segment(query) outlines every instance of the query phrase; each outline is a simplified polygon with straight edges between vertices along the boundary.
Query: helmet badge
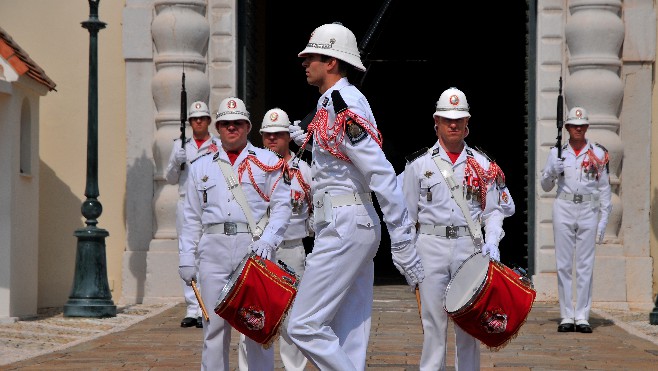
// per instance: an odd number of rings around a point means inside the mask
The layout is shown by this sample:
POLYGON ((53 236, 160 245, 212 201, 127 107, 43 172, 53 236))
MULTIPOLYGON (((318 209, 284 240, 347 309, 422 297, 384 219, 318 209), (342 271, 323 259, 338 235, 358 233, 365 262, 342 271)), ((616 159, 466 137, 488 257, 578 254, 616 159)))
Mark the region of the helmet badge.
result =
POLYGON ((582 110, 578 109, 577 111, 576 109, 575 116, 579 119, 581 119, 583 115, 583 114, 582 110))
POLYGON ((229 100, 227 103, 227 108, 231 109, 235 109, 237 106, 237 104, 235 100, 229 100))
POLYGON ((270 119, 272 122, 276 122, 278 120, 279 116, 277 112, 272 112, 270 116, 270 119))
POLYGON ((454 106, 457 106, 459 103, 459 97, 456 95, 451 95, 449 99, 449 103, 454 106))
POLYGON ((196 110, 197 109, 200 109, 201 108, 201 104, 197 102, 195 105, 196 110))

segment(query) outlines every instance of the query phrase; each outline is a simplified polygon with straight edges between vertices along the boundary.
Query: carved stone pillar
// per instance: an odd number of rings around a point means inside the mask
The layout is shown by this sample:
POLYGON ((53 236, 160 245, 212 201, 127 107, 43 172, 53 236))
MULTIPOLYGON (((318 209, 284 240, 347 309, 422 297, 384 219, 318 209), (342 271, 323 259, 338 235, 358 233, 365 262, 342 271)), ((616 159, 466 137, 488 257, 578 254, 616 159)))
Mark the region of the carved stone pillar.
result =
POLYGON ((565 81, 566 112, 575 106, 582 106, 588 111, 590 124, 587 134, 588 139, 599 143, 608 149, 610 158, 609 169, 612 188, 612 208, 607 227, 604 245, 610 245, 607 249, 597 248, 597 263, 595 269, 594 300, 606 302, 626 302, 626 289, 625 280, 606 278, 612 276, 596 272, 616 271, 624 276, 623 242, 619 235, 623 210, 620 198, 620 183, 624 150, 621 138, 619 134, 620 128, 619 114, 624 92, 624 84, 620 75, 622 64, 620 53, 624 38, 624 25, 621 15, 621 0, 570 0, 569 5, 570 14, 565 25, 565 37, 569 52, 567 57, 568 75, 565 81))
POLYGON ((209 35, 209 24, 205 17, 205 0, 182 1, 163 0, 155 2, 155 15, 152 25, 152 33, 155 49, 154 61, 156 69, 152 82, 152 89, 156 112, 155 121, 156 129, 154 141, 154 159, 156 164, 154 205, 155 223, 154 239, 176 239, 175 218, 178 186, 170 186, 164 183, 164 174, 174 139, 180 137, 180 97, 183 70, 186 76, 186 89, 188 93, 188 104, 199 99, 207 101, 209 92, 209 85, 206 73, 206 54, 209 35))
MULTIPOLYGON (((175 268, 178 264, 178 244, 175 223, 176 208, 178 197, 178 185, 167 185, 164 179, 164 175, 174 140, 180 136, 180 119, 182 79, 182 73, 185 72, 185 77, 188 105, 197 100, 208 101, 210 87, 207 75, 207 54, 210 29, 206 14, 206 0, 163 0, 154 2, 154 17, 151 26, 151 32, 153 40, 155 73, 152 79, 152 92, 155 105, 155 130, 153 140, 153 158, 155 163, 153 204, 154 216, 154 231, 146 261, 148 283, 145 288, 145 297, 154 298, 172 296, 172 287, 182 295, 180 280, 175 268)), ((186 137, 190 138, 191 132, 188 125, 186 137)))
POLYGON ((620 52, 624 37, 624 26, 621 16, 621 0, 571 0, 569 7, 571 14, 566 23, 565 34, 569 52, 568 61, 568 70, 570 74, 565 83, 566 111, 575 106, 582 106, 588 111, 590 125, 587 135, 588 139, 598 142, 608 149, 610 158, 609 166, 613 209, 610 216, 606 232, 606 242, 619 243, 618 234, 621 223, 622 207, 619 195, 620 188, 621 162, 623 155, 623 146, 619 134, 620 120, 618 115, 623 95, 624 86, 620 76, 621 65, 620 52))

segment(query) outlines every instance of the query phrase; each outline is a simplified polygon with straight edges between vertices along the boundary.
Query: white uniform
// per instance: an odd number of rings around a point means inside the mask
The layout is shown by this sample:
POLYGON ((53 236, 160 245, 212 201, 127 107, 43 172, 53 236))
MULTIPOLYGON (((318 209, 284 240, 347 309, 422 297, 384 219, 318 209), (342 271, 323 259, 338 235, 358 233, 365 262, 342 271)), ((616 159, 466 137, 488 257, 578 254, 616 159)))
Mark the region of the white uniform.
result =
POLYGON ((595 245, 598 220, 607 221, 611 210, 611 192, 607 164, 597 161, 607 158, 605 148, 588 140, 586 145, 577 156, 573 149, 568 143, 563 146, 561 155, 564 159, 564 176, 553 177, 547 171, 557 159, 557 147, 552 147, 540 181, 544 191, 548 192, 554 188, 557 179, 557 196, 554 202, 553 215, 553 224, 561 319, 584 320, 588 321, 592 300, 593 269, 595 257, 595 245), (574 254, 576 262, 576 304, 574 310, 572 287, 572 275, 574 254), (592 152, 596 159, 589 157, 592 152))
MULTIPOLYGON (((184 211, 184 221, 179 243, 180 266, 194 266, 195 250, 198 250, 198 266, 202 297, 205 303, 215 304, 230 275, 250 250, 252 235, 246 231, 247 218, 229 189, 217 161, 230 162, 226 153, 221 147, 215 155, 203 156, 191 164, 184 211), (232 235, 221 233, 209 233, 206 226, 229 222, 236 223, 238 232, 232 235)), ((271 167, 277 165, 279 158, 273 152, 255 147, 249 143, 234 162, 233 169, 242 187, 254 219, 258 222, 265 214, 269 205, 270 211, 269 222, 260 238, 275 247, 282 241, 291 216, 291 208, 289 200, 290 187, 282 178, 281 169, 268 172, 253 164, 250 158, 254 156, 265 165, 271 167), (244 164, 250 164, 251 174, 246 170, 240 177, 239 167, 244 164), (269 202, 262 198, 258 190, 269 198, 269 202), (253 177, 258 189, 250 182, 253 177)), ((229 370, 229 355, 231 335, 231 328, 225 320, 209 309, 210 321, 203 321, 204 341, 201 370, 229 370)), ((248 365, 251 370, 272 370, 274 366, 273 346, 267 349, 247 338, 248 365)))
MULTIPOLYGON (((446 366, 448 317, 444 309, 444 292, 450 280, 464 261, 477 251, 470 236, 467 221, 461 209, 452 197, 450 189, 435 162, 433 157, 438 157, 452 166, 454 177, 464 195, 472 218, 475 224, 484 223, 485 241, 495 241, 496 245, 503 234, 502 225, 504 216, 499 201, 499 191, 497 184, 481 180, 467 163, 469 157, 475 160, 485 173, 489 171, 490 164, 486 157, 466 145, 453 165, 445 151, 437 142, 428 153, 427 149, 416 153, 417 157, 409 161, 404 169, 403 186, 404 196, 408 206, 410 219, 419 226, 416 246, 425 270, 425 278, 419 285, 421 300, 421 314, 424 332, 423 348, 420 363, 420 370, 445 370, 446 366), (457 226, 456 235, 447 238, 446 226, 457 226), (481 206, 481 188, 484 184, 488 184, 484 193, 486 201, 484 211, 481 206)), ((478 370, 480 366, 480 356, 479 341, 455 325, 456 341, 456 368, 466 370, 478 370)))
MULTIPOLYGON (((411 226, 394 170, 377 141, 366 131, 350 125, 351 129, 340 126, 338 131, 316 126, 314 131, 311 172, 313 198, 315 239, 313 251, 307 256, 306 269, 290 314, 288 331, 291 338, 314 365, 321 370, 364 370, 370 330, 374 274, 374 259, 381 237, 381 227, 379 217, 370 199, 371 191, 375 192, 393 243, 411 240, 411 226), (326 142, 321 138, 336 135, 337 141, 326 142), (335 154, 342 154, 350 160, 339 159, 335 154), (333 155, 327 148, 337 150, 333 155)), ((337 89, 352 113, 368 121, 364 125, 376 131, 376 123, 368 102, 358 89, 342 78, 318 99, 316 118, 326 117, 325 122, 330 129, 336 122, 332 92, 337 89)))
MULTIPOLYGON (((309 165, 291 152, 292 157, 287 163, 290 172, 291 186, 290 200, 292 207, 292 216, 282 242, 276 249, 276 260, 284 263, 290 268, 301 278, 305 271, 306 254, 302 239, 312 234, 308 224, 309 220, 309 205, 308 198, 310 194, 309 184, 311 178, 309 165)), ((296 345, 292 341, 286 330, 288 321, 287 316, 280 328, 279 346, 281 359, 286 371, 301 371, 305 369, 307 362, 306 358, 296 345)), ((241 335, 239 343, 239 370, 249 370, 246 363, 247 353, 245 345, 245 336, 241 335)))
MULTIPOLYGON (((194 160, 210 151, 215 151, 220 140, 211 133, 210 138, 201 144, 201 146, 197 146, 196 141, 191 138, 186 138, 185 150, 187 158, 184 169, 181 170, 181 166, 176 162, 175 157, 176 152, 181 146, 181 139, 175 140, 166 170, 165 177, 166 182, 171 185, 178 184, 178 190, 179 198, 177 202, 176 217, 176 231, 179 236, 181 231, 183 216, 183 207, 190 164, 194 160), (210 149, 213 145, 215 149, 210 149)), ((186 304, 186 317, 198 319, 202 316, 199 304, 194 293, 193 289, 181 280, 186 304)))
MULTIPOLYGON (((308 163, 294 156, 288 162, 288 167, 292 169, 290 199, 292 207, 292 216, 288 227, 284 235, 284 240, 277 248, 276 255, 278 260, 282 261, 293 270, 300 278, 304 275, 306 260, 306 254, 302 239, 312 234, 308 224, 309 220, 309 200, 311 196, 309 187, 311 178, 311 171, 308 163)), ((288 316, 281 328, 281 334, 279 343, 281 359, 287 371, 304 370, 307 363, 307 359, 293 342, 286 330, 288 321, 288 316)))

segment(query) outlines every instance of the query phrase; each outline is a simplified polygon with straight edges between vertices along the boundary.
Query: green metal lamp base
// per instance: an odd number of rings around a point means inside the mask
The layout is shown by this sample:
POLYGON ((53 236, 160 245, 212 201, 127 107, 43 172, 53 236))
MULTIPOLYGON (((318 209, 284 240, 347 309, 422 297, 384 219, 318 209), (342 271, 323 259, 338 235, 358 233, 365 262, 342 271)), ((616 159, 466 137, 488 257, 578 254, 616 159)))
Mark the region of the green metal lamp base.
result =
POLYGON ((75 273, 73 287, 63 313, 65 317, 116 317, 116 307, 112 300, 107 277, 105 243, 105 238, 110 234, 105 230, 92 226, 76 230, 74 234, 78 239, 77 248, 75 273))
POLYGON ((64 307, 64 311, 63 313, 65 317, 86 317, 99 318, 116 317, 117 310, 112 300, 80 299, 69 299, 67 303, 64 307))

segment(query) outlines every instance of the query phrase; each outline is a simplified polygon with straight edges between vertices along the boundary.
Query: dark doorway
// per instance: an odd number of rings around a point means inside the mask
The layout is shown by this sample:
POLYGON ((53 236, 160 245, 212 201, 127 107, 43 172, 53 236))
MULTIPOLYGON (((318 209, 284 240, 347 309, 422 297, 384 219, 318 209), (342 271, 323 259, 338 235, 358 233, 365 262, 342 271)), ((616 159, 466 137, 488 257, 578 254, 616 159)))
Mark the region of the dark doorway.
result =
MULTIPOLYGON (((367 75, 361 88, 371 105, 384 139, 384 151, 398 174, 404 169, 405 156, 436 143, 432 118, 436 101, 443 90, 454 86, 465 92, 471 108, 470 133, 466 143, 484 149, 500 166, 506 174, 508 186, 516 204, 516 214, 505 220, 504 228, 506 235, 500 244, 502 261, 511 266, 528 267, 527 252, 526 138, 527 118, 526 107, 527 1, 491 2, 408 2, 393 0, 368 50, 367 75)), ((321 24, 339 21, 352 30, 360 41, 380 9, 382 1, 335 1, 322 3, 292 0, 288 1, 254 1, 254 27, 256 31, 255 55, 256 65, 248 70, 259 74, 252 92, 251 109, 255 125, 259 124, 265 111, 276 106, 287 111, 292 119, 301 119, 314 108, 319 95, 317 88, 307 85, 298 53, 304 48, 313 30, 321 24)), ((377 282, 403 280, 392 264, 389 247, 390 241, 384 227, 381 246, 375 261, 377 282)), ((259 144, 258 132, 254 131, 252 141, 259 144)))

